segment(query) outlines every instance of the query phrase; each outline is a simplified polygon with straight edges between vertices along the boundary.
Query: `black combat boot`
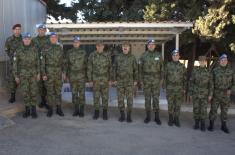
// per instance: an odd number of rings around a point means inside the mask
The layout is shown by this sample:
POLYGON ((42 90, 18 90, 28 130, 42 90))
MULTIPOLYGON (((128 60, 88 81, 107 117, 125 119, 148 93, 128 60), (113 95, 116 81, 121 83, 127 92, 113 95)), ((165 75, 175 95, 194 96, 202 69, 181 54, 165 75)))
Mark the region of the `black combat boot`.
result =
POLYGON ((80 105, 80 108, 79 117, 84 117, 84 105, 80 105))
POLYGON ((206 129, 205 124, 205 120, 203 118, 201 121, 201 131, 203 131, 203 133, 206 129))
POLYGON ((25 112, 23 114, 23 118, 26 118, 30 116, 30 108, 27 106, 25 106, 25 112))
POLYGON ((122 122, 125 120, 125 112, 122 110, 120 110, 120 116, 119 121, 122 122))
POLYGON ((60 116, 64 116, 64 114, 62 110, 61 105, 57 105, 56 108, 56 114, 60 116))
POLYGON ((222 121, 221 130, 228 134, 230 133, 229 129, 227 128, 226 121, 222 121))
POLYGON ((53 114, 53 107, 52 106, 48 106, 48 108, 47 117, 51 117, 53 114))
POLYGON ((132 122, 131 114, 130 110, 128 113, 127 111, 127 122, 130 123, 132 122))
POLYGON ((31 114, 32 118, 36 119, 37 117, 36 106, 32 106, 31 109, 31 114))
POLYGON ((171 114, 169 114, 169 119, 168 124, 169 126, 173 126, 173 115, 171 114))
POLYGON ((179 117, 176 116, 174 119, 174 124, 178 127, 182 126, 180 124, 179 117))
POLYGON ((11 93, 10 99, 7 101, 10 103, 14 103, 16 101, 15 98, 15 93, 11 93))
POLYGON ((195 130, 199 129, 199 119, 195 119, 195 123, 194 128, 195 130))
POLYGON ((108 120, 108 114, 107 109, 103 109, 103 120, 108 120))
POLYGON ((99 110, 95 110, 94 113, 93 119, 96 120, 99 118, 99 110))
POLYGON ((150 122, 151 120, 151 112, 149 111, 146 112, 146 117, 144 121, 145 124, 146 122, 146 124, 150 122))
POLYGON ((74 111, 73 116, 78 116, 79 114, 79 106, 80 105, 76 104, 74 106, 74 111))
POLYGON ((155 120, 154 121, 159 125, 161 125, 161 121, 159 117, 159 112, 155 112, 155 120))
POLYGON ((214 120, 210 120, 209 126, 208 129, 210 131, 214 131, 214 120))

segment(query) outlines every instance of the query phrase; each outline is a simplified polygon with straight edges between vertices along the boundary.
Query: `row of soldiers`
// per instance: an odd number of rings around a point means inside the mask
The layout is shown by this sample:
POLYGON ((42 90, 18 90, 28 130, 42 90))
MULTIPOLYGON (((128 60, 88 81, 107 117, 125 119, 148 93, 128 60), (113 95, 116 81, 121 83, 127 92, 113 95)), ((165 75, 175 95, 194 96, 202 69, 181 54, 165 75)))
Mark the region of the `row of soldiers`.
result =
MULTIPOLYGON (((137 85, 137 82, 141 83, 144 91, 146 116, 144 122, 148 124, 151 120, 151 112, 155 115, 154 120, 158 125, 162 125, 159 115, 160 110, 159 105, 159 98, 161 85, 166 91, 166 95, 168 102, 168 108, 169 118, 168 125, 180 127, 180 111, 186 88, 186 69, 184 65, 179 62, 180 54, 178 50, 172 51, 172 61, 165 63, 160 53, 155 50, 156 44, 154 40, 150 39, 147 44, 148 50, 144 52, 137 63, 135 56, 131 52, 131 47, 129 42, 122 42, 122 52, 116 56, 114 62, 112 63, 110 55, 104 51, 104 44, 101 40, 96 43, 96 51, 87 56, 85 51, 80 48, 80 37, 75 36, 73 40, 73 48, 65 53, 59 43, 57 34, 53 32, 48 36, 45 35, 46 31, 45 25, 41 24, 38 27, 38 36, 32 39, 30 34, 26 33, 21 36, 21 25, 17 24, 13 26, 13 35, 6 40, 6 51, 10 59, 11 72, 11 82, 9 85, 11 89, 11 97, 9 102, 14 102, 16 86, 19 84, 24 96, 25 110, 23 117, 30 117, 37 118, 36 106, 37 94, 39 88, 42 101, 38 107, 46 107, 48 111, 46 116, 51 117, 56 106, 56 113, 60 116, 64 116, 61 106, 61 92, 62 80, 69 80, 72 92, 72 101, 74 105, 74 111, 73 116, 77 116, 84 117, 85 97, 85 89, 86 83, 93 88, 94 106, 94 112, 93 119, 98 119, 100 114, 100 99, 102 99, 103 119, 108 120, 108 100, 109 86, 114 84, 117 88, 118 104, 120 115, 119 121, 133 122, 131 116, 133 104, 133 87, 137 85), (127 107, 125 107, 124 100, 127 97, 127 107)), ((218 108, 220 105, 221 113, 221 128, 224 132, 229 133, 226 123, 227 121, 227 114, 230 102, 231 91, 235 89, 235 76, 233 70, 228 65, 228 59, 226 54, 222 54, 219 59, 219 65, 210 72, 206 67, 207 61, 205 56, 200 56, 199 59, 200 66, 194 68, 191 79, 189 93, 193 101, 193 105, 195 124, 193 128, 205 131, 205 122, 207 115, 207 108, 208 102, 211 102, 211 108, 209 116, 210 123, 208 130, 213 131, 218 108)))

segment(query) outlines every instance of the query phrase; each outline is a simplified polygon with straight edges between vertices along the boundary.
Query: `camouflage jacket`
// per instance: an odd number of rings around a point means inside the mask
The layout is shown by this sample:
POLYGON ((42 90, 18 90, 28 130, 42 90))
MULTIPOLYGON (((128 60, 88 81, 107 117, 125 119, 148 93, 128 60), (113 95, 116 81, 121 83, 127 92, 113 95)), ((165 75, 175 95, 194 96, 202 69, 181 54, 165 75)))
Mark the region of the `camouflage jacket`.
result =
POLYGON ((15 55, 13 59, 13 73, 15 77, 19 77, 20 78, 22 77, 35 76, 35 78, 38 73, 39 75, 39 70, 38 53, 37 48, 36 48, 32 45, 27 46, 21 45, 17 50, 15 55))
POLYGON ((178 61, 177 62, 171 61, 166 64, 165 71, 165 86, 167 90, 182 91, 186 89, 186 70, 185 66, 178 61))
POLYGON ((40 72, 42 70, 41 65, 42 64, 41 61, 40 57, 43 56, 42 51, 43 47, 48 44, 49 44, 49 37, 47 36, 40 37, 38 36, 34 38, 33 37, 32 41, 35 47, 36 46, 38 49, 38 53, 39 51, 38 57, 40 64, 40 72))
POLYGON ((67 50, 66 57, 66 73, 69 77, 70 78, 74 78, 84 80, 86 79, 87 63, 87 59, 86 52, 80 48, 73 48, 68 51, 67 50))
POLYGON ((87 70, 88 81, 108 82, 111 78, 112 69, 111 58, 108 54, 103 52, 104 53, 99 53, 95 51, 96 52, 91 53, 88 60, 88 72, 87 70))
POLYGON ((221 91, 231 90, 235 91, 235 75, 233 69, 231 67, 227 66, 225 67, 219 66, 215 68, 212 71, 212 76, 214 88, 216 90, 223 90, 221 91))
POLYGON ((22 36, 16 37, 13 35, 8 38, 7 39, 5 43, 5 50, 10 59, 10 62, 13 62, 13 58, 15 53, 18 47, 19 48, 22 44, 22 36))
POLYGON ((149 78, 147 77, 151 77, 155 79, 160 81, 162 77, 163 79, 164 67, 163 60, 161 56, 160 52, 155 52, 157 51, 152 52, 150 51, 145 51, 141 56, 139 60, 139 80, 144 80, 149 78))
POLYGON ((133 82, 138 80, 138 71, 137 63, 135 57, 135 56, 130 53, 126 54, 120 53, 122 54, 117 55, 114 62, 113 69, 113 80, 118 82, 118 85, 133 85, 133 82))
POLYGON ((40 56, 41 61, 42 65, 42 75, 48 75, 57 76, 61 76, 62 72, 64 72, 65 66, 65 56, 63 50, 61 46, 57 44, 53 44, 49 43, 50 44, 45 45, 42 50, 42 56, 40 56))
POLYGON ((213 86, 212 75, 209 70, 205 67, 203 67, 197 66, 199 67, 194 67, 193 72, 192 70, 192 75, 190 79, 189 95, 192 96, 200 96, 204 97, 210 95, 208 96, 212 96, 213 94, 213 86))

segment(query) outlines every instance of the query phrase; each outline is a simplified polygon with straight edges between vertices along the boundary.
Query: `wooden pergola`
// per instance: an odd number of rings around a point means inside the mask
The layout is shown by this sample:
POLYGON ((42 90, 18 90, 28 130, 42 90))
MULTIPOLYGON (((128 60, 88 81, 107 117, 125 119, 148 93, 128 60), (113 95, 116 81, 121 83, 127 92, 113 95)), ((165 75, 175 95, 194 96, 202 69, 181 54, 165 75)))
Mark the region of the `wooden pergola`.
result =
POLYGON ((78 24, 69 23, 59 24, 61 23, 52 24, 54 23, 47 24, 47 28, 51 31, 57 32, 61 40, 64 45, 71 45, 73 40, 73 36, 78 35, 81 37, 81 44, 87 44, 85 45, 94 44, 99 40, 103 40, 105 44, 119 44, 123 41, 130 41, 130 43, 140 46, 144 46, 146 44, 147 40, 151 38, 155 40, 157 44, 162 45, 162 54, 164 57, 164 47, 166 42, 175 38, 175 49, 179 49, 179 37, 182 32, 190 28, 194 25, 190 22, 172 22, 166 21, 168 22, 109 22, 87 23, 76 23, 78 24))

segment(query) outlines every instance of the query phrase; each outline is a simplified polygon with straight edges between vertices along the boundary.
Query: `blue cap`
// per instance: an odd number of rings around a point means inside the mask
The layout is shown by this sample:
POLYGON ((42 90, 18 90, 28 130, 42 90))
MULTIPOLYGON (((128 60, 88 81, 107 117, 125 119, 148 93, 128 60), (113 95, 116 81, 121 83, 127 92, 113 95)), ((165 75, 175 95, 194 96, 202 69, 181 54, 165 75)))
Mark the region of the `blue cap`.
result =
POLYGON ((177 53, 179 53, 179 50, 175 49, 176 50, 173 50, 171 54, 174 55, 177 53))
POLYGON ((148 44, 152 43, 156 43, 154 39, 149 39, 147 43, 148 44))
POLYGON ((228 57, 227 56, 224 52, 222 55, 221 53, 221 56, 219 58, 220 60, 228 57))
POLYGON ((24 39, 27 38, 31 38, 31 34, 27 32, 26 32, 22 34, 22 38, 24 39))
POLYGON ((74 41, 80 41, 80 37, 78 36, 74 36, 73 42, 74 41))
POLYGON ((45 24, 38 24, 36 27, 39 29, 46 29, 46 28, 45 24))
POLYGON ((56 32, 50 32, 50 36, 57 36, 56 32))

